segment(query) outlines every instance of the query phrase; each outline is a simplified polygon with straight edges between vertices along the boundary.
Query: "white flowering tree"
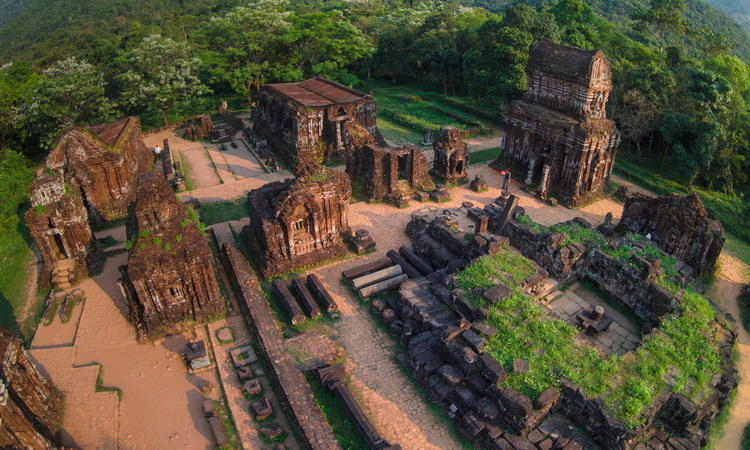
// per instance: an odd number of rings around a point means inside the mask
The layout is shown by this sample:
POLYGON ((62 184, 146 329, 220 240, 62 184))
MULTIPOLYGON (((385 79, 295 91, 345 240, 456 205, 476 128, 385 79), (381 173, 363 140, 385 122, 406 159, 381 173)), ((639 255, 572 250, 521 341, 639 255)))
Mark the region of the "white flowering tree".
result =
POLYGON ((106 96, 104 78, 98 69, 84 60, 69 58, 57 62, 45 70, 33 85, 32 92, 16 110, 17 121, 27 134, 35 134, 30 138, 37 138, 42 146, 49 145, 54 138, 63 128, 73 125, 84 126, 105 122, 112 119, 115 113, 114 105, 106 96))
POLYGON ((200 80, 197 75, 199 60, 192 56, 188 45, 160 35, 152 35, 147 37, 137 46, 123 55, 122 61, 125 71, 120 78, 122 87, 121 96, 123 105, 133 108, 153 108, 159 110, 162 114, 165 126, 169 124, 166 112, 178 101, 205 95, 209 90, 200 80))

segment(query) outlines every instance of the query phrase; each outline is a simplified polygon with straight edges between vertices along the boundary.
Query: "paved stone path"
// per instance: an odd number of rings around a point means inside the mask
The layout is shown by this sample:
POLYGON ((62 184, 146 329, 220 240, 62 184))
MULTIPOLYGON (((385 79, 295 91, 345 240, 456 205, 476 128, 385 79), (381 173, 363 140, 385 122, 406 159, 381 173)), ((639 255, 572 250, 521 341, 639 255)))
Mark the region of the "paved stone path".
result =
POLYGON ((638 335, 639 331, 632 322, 593 293, 576 282, 564 292, 558 291, 559 297, 555 298, 548 306, 552 314, 577 328, 577 314, 594 306, 604 306, 608 316, 614 320, 608 330, 599 333, 591 337, 581 336, 587 339, 594 345, 602 349, 608 354, 614 353, 621 356, 635 349, 641 343, 638 335))

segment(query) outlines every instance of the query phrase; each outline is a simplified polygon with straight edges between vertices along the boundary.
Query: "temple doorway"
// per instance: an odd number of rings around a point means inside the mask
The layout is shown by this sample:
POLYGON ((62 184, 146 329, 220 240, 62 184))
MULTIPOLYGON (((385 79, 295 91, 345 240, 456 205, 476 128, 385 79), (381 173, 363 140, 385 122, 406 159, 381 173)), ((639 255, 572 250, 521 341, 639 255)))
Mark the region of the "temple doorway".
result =
POLYGON ((405 154, 398 156, 398 180, 408 180, 408 161, 409 155, 405 154))
POLYGON ((51 246, 56 259, 59 260, 66 259, 70 258, 65 248, 64 241, 63 243, 62 236, 58 233, 53 233, 51 236, 51 246))

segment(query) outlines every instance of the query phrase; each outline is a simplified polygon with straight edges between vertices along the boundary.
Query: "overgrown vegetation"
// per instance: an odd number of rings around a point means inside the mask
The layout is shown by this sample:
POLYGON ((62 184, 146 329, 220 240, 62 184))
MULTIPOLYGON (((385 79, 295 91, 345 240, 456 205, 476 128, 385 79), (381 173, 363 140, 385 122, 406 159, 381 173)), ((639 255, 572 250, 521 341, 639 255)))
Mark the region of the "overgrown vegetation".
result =
POLYGON ((239 450, 243 448, 240 437, 233 420, 230 410, 225 403, 224 398, 218 401, 214 401, 216 416, 219 420, 227 438, 227 444, 220 447, 221 449, 232 450, 239 450))
POLYGON ((455 279, 477 304, 482 304, 482 298, 471 293, 473 288, 488 288, 497 283, 503 283, 514 292, 510 298, 490 306, 487 322, 498 330, 498 334, 489 340, 489 351, 509 373, 505 385, 534 398, 547 388, 556 385, 560 376, 567 377, 580 386, 587 395, 602 398, 606 407, 629 427, 635 427, 643 423, 642 413, 664 389, 670 389, 695 399, 705 394, 705 388, 719 368, 720 357, 716 344, 716 315, 708 300, 696 292, 688 291, 682 297, 680 313, 666 319, 661 328, 647 337, 639 348, 630 355, 602 357, 596 349, 576 339, 580 331, 563 321, 550 318, 542 306, 521 291, 517 284, 536 271, 530 261, 504 246, 498 254, 480 258, 473 264, 456 275, 455 279), (511 370, 514 358, 528 359, 530 368, 529 373, 515 373, 511 370), (669 383, 666 377, 674 377, 674 383, 669 383))

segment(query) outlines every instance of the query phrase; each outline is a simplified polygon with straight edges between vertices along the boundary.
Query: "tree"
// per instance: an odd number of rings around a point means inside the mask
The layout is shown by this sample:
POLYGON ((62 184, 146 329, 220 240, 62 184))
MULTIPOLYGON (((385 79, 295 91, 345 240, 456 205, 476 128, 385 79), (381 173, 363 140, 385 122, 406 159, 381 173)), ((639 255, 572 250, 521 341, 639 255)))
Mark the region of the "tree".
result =
POLYGON ((165 126, 169 125, 167 112, 178 100, 184 100, 206 94, 210 91, 199 79, 196 74, 199 62, 197 58, 191 57, 189 45, 158 35, 152 35, 147 37, 136 47, 124 54, 121 64, 128 69, 121 76, 122 89, 121 96, 123 104, 133 108, 155 108, 162 113, 165 126))
POLYGON ((291 20, 293 26, 290 31, 291 45, 294 50, 293 60, 297 68, 306 76, 327 76, 335 78, 337 73, 344 70, 348 65, 374 53, 374 47, 365 34, 344 17, 342 11, 328 11, 294 15, 291 20))
POLYGON ((486 24, 482 31, 486 39, 481 46, 468 52, 464 58, 464 66, 465 76, 472 93, 490 97, 498 103, 507 98, 520 95, 526 89, 526 78, 525 67, 528 60, 528 52, 532 42, 532 38, 530 34, 515 28, 503 27, 496 22, 486 24))
POLYGON ((638 156, 641 156, 641 141, 655 129, 655 125, 660 112, 658 104, 644 95, 643 92, 634 89, 625 93, 622 103, 622 107, 618 112, 620 128, 624 138, 632 143, 636 146, 638 156))
POLYGON ((236 7, 224 15, 213 18, 203 26, 200 32, 200 41, 206 48, 203 57, 214 84, 225 83, 233 91, 248 95, 253 89, 257 90, 263 84, 271 80, 291 81, 302 77, 302 73, 294 67, 290 61, 290 56, 293 48, 287 37, 292 25, 289 20, 290 15, 288 2, 281 0, 258 0, 246 6, 236 7))
POLYGON ((545 12, 539 12, 533 8, 525 4, 518 4, 508 7, 503 18, 502 25, 506 27, 512 27, 531 34, 534 40, 549 39, 556 40, 559 30, 554 16, 545 12))
POLYGON ((634 28, 639 31, 644 31, 653 29, 657 35, 661 50, 665 49, 668 33, 680 35, 684 33, 688 30, 688 25, 685 19, 686 0, 650 0, 648 7, 639 9, 631 18, 635 21, 634 28))
POLYGON ((28 185, 31 181, 34 173, 29 160, 19 153, 8 149, 0 148, 0 196, 3 200, 0 204, 0 232, 4 233, 17 232, 13 228, 18 221, 17 216, 17 209, 26 199, 28 185))
POLYGON ((73 58, 63 59, 44 71, 34 84, 31 93, 17 111, 17 119, 26 134, 26 138, 31 140, 38 139, 40 145, 45 146, 49 145, 54 137, 64 128, 73 125, 92 125, 110 120, 114 117, 115 108, 112 102, 106 97, 104 78, 98 70, 86 61, 73 58))

